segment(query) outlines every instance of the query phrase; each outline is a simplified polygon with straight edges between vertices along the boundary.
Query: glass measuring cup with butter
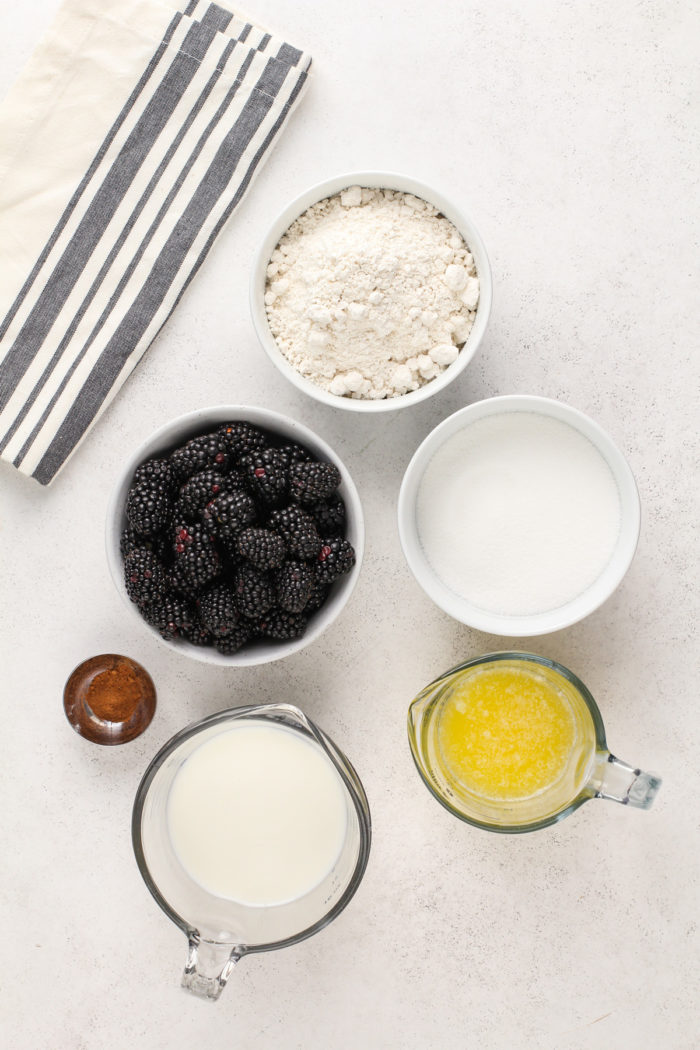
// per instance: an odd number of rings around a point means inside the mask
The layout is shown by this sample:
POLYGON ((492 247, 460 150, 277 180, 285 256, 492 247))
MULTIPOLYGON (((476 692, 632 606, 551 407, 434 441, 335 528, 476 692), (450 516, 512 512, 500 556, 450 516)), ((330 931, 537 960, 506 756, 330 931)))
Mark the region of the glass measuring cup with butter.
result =
POLYGON ((590 798, 604 798, 648 810, 662 781, 619 760, 610 753, 600 712, 589 690, 570 670, 545 658, 528 653, 504 652, 490 654, 458 665, 427 686, 410 705, 408 719, 409 742, 417 768, 430 791, 451 813, 476 826, 498 832, 522 832, 536 830, 561 820, 590 798))
POLYGON ((319 931, 341 912, 357 889, 368 859, 371 834, 370 814, 364 790, 351 764, 327 736, 297 708, 287 703, 230 709, 192 725, 171 739, 152 761, 137 792, 132 821, 133 846, 141 873, 157 903, 188 937, 189 953, 181 984, 201 998, 217 999, 238 959, 247 954, 291 945, 319 931))

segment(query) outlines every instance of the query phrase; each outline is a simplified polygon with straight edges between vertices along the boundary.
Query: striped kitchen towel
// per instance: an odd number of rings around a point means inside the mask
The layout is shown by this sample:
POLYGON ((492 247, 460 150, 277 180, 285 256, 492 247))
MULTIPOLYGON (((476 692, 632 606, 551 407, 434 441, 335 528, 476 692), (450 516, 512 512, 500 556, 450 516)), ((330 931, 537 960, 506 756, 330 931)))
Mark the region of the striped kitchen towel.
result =
POLYGON ((311 57, 218 4, 194 0, 182 11, 174 0, 66 0, 47 34, 0 108, 0 455, 24 473, 48 485, 128 377, 196 274, 218 233, 241 200, 305 85, 311 57))

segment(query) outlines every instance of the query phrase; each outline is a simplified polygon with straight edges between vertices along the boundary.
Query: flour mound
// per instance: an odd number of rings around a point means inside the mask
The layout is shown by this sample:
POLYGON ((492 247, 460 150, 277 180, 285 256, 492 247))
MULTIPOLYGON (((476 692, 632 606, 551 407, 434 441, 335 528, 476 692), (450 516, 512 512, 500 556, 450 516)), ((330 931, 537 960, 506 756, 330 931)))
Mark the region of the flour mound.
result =
POLYGON ((470 250, 454 225, 424 200, 402 192, 354 186, 314 204, 291 225, 272 254, 267 270, 265 302, 270 328, 282 353, 301 374, 332 394, 361 399, 380 399, 402 395, 431 381, 456 359, 472 328, 479 297, 479 280, 470 250))

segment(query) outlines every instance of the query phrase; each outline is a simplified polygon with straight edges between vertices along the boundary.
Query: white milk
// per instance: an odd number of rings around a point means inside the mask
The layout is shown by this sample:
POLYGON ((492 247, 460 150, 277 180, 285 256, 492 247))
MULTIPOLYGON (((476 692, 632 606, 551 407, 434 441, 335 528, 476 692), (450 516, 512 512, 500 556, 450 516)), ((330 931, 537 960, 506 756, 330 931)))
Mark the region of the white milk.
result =
POLYGON ((264 721, 233 724, 199 746, 184 763, 173 781, 167 804, 168 833, 178 858, 189 876, 214 895, 254 906, 276 905, 298 899, 319 884, 332 869, 341 852, 346 833, 347 817, 345 789, 335 767, 320 749, 294 730, 264 721))
POLYGON ((421 480, 417 498, 417 528, 423 550, 434 571, 450 589, 482 609, 510 615, 529 615, 554 609, 577 597, 597 579, 610 559, 618 539, 621 517, 620 495, 613 473, 597 447, 574 427, 549 416, 527 411, 498 414, 477 420, 448 438, 430 461, 421 480))

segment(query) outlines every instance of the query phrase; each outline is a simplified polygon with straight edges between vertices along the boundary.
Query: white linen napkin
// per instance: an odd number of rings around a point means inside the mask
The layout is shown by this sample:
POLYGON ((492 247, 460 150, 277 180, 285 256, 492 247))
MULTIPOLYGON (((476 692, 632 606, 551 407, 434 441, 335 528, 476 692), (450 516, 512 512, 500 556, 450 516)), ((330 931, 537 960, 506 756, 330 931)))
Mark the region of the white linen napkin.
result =
POLYGON ((0 456, 43 484, 49 483, 123 384, 183 294, 223 226, 243 196, 305 86, 311 57, 216 3, 192 0, 183 12, 170 0, 68 0, 0 108, 0 456))

